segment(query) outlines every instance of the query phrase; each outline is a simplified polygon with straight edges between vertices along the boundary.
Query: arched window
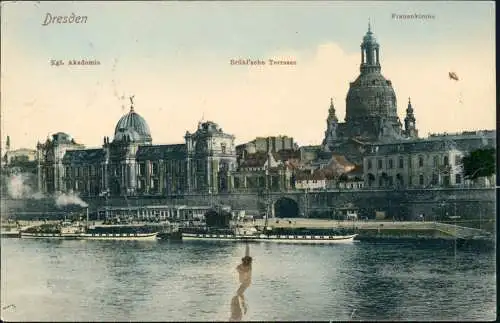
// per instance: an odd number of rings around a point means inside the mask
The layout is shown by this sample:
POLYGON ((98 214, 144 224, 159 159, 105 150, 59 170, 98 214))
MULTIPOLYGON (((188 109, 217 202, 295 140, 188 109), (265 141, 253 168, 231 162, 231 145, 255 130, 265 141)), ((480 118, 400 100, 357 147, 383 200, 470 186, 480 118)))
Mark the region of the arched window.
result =
POLYGON ((418 159, 419 167, 423 167, 424 165, 424 160, 423 156, 419 156, 418 159))
POLYGON ((443 164, 446 165, 450 164, 449 163, 449 157, 448 156, 444 156, 443 160, 443 164))

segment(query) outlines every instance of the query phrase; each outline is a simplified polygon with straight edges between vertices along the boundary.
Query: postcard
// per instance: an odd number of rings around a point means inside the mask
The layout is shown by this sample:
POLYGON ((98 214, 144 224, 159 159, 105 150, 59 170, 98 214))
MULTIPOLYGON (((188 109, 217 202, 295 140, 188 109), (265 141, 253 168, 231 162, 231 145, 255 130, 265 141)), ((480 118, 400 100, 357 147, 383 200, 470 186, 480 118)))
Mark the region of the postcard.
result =
POLYGON ((197 1, 3 2, 1 13, 1 308, 2 321, 376 321, 493 320, 497 317, 496 288, 496 143, 495 4, 491 2, 197 1))

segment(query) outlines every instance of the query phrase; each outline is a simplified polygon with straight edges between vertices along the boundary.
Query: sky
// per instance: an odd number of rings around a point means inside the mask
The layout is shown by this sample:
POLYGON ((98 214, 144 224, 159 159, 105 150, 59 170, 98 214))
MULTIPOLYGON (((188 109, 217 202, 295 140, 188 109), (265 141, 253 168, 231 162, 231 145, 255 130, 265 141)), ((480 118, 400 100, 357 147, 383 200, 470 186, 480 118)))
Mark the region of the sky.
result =
POLYGON ((4 145, 6 136, 10 136, 12 148, 35 148, 37 141, 45 141, 47 136, 60 131, 68 133, 78 142, 90 147, 101 147, 104 136, 113 137, 115 124, 130 109, 129 96, 134 95, 135 109, 149 124, 154 144, 183 143, 186 131, 194 132, 200 119, 215 121, 225 132, 235 135, 237 144, 248 142, 258 136, 289 135, 301 145, 320 144, 324 136, 329 105, 332 97, 340 121, 345 117, 345 101, 349 85, 359 76, 360 45, 369 21, 379 44, 382 74, 392 82, 397 98, 398 114, 403 121, 409 96, 413 106, 420 135, 481 129, 496 129, 495 40, 495 2, 342 2, 338 1, 304 2, 299 1, 229 2, 1 2, 1 140, 4 145), (297 65, 252 66, 230 65, 230 59, 295 60, 297 65), (87 16, 87 23, 43 24, 48 14, 55 16, 87 16), (51 60, 74 60, 98 60, 100 65, 76 66, 51 66, 51 60), (393 15, 433 15, 427 19, 395 19, 393 15), (455 82, 447 77, 451 70, 461 79, 455 82))

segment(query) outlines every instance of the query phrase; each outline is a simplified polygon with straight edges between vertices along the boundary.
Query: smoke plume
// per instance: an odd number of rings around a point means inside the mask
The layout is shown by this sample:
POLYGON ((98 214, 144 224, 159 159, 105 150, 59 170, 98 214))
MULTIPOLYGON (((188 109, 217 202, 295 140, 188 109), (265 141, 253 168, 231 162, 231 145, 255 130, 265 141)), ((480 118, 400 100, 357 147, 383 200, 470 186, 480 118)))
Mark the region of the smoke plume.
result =
POLYGON ((61 194, 56 197, 55 200, 56 205, 60 208, 61 207, 69 205, 78 205, 82 207, 88 207, 88 204, 75 194, 74 193, 71 193, 67 194, 61 194))
POLYGON ((17 173, 6 177, 6 183, 7 193, 10 198, 15 199, 41 199, 45 196, 39 192, 35 192, 30 183, 33 183, 33 175, 25 173, 17 173))

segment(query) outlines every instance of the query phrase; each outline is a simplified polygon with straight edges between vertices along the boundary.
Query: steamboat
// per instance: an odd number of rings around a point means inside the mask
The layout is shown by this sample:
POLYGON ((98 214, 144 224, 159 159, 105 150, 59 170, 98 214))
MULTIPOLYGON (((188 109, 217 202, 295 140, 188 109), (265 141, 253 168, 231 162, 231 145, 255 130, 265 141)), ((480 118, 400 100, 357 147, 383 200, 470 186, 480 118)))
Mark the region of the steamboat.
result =
POLYGON ((79 223, 75 223, 67 221, 63 221, 58 224, 43 224, 39 226, 30 227, 20 232, 21 238, 33 238, 56 239, 80 239, 84 230, 84 226, 79 223))
POLYGON ((296 229, 272 228, 268 226, 271 203, 267 203, 267 207, 265 215, 265 225, 261 228, 256 226, 252 227, 239 224, 237 220, 232 220, 231 214, 222 210, 213 210, 206 215, 207 224, 211 224, 216 223, 215 227, 209 225, 179 229, 182 240, 226 241, 241 242, 263 242, 282 243, 305 244, 325 244, 352 243, 357 235, 354 230, 344 229, 309 230, 304 228, 296 229), (218 220, 210 220, 214 218, 218 220))
POLYGON ((21 238, 70 239, 101 240, 155 240, 160 233, 171 231, 170 223, 166 222, 145 222, 133 221, 132 219, 108 218, 99 224, 90 224, 88 217, 88 208, 87 210, 87 219, 85 222, 64 220, 57 224, 44 224, 28 228, 19 232, 21 238))

